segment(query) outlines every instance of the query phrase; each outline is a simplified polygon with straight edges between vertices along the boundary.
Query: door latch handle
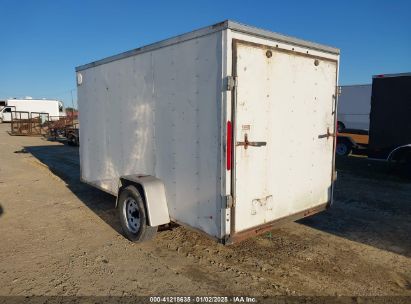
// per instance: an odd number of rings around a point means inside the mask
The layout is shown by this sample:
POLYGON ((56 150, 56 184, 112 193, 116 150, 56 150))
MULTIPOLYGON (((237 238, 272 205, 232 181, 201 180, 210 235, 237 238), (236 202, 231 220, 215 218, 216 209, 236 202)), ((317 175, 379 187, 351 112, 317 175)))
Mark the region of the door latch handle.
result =
POLYGON ((327 138, 331 137, 335 137, 336 136, 335 133, 330 133, 329 128, 327 128, 327 133, 325 134, 318 135, 319 140, 320 139, 325 138, 329 139, 327 138))
POLYGON ((244 146, 244 149, 246 149, 249 147, 247 146, 259 147, 266 146, 267 144, 267 142, 252 142, 248 141, 248 136, 246 133, 244 136, 244 141, 242 142, 238 142, 237 141, 236 146, 244 146))

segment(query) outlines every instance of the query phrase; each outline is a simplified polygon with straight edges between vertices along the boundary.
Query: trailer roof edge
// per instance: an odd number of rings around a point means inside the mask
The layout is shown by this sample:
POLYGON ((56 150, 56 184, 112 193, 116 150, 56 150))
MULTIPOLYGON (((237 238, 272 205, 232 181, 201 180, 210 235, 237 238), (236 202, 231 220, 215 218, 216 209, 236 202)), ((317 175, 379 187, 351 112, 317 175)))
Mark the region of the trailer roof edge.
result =
POLYGON ((75 68, 76 72, 114 61, 122 59, 139 54, 186 41, 197 38, 227 29, 243 33, 271 39, 281 42, 285 42, 296 46, 300 46, 322 51, 338 55, 339 53, 339 49, 332 47, 303 40, 297 38, 284 35, 250 26, 229 20, 224 21, 210 26, 205 27, 183 34, 144 46, 124 52, 82 65, 75 68))
POLYGON ((227 20, 228 28, 233 30, 247 34, 250 34, 264 38, 268 38, 274 40, 291 44, 298 46, 307 47, 311 49, 318 50, 338 55, 340 54, 340 50, 334 47, 316 43, 301 39, 290 36, 285 35, 270 31, 247 25, 236 22, 235 21, 227 20))
POLYGON ((381 78, 398 77, 407 76, 411 76, 411 72, 407 72, 409 73, 400 73, 386 74, 382 74, 374 75, 372 76, 373 80, 375 78, 381 78))

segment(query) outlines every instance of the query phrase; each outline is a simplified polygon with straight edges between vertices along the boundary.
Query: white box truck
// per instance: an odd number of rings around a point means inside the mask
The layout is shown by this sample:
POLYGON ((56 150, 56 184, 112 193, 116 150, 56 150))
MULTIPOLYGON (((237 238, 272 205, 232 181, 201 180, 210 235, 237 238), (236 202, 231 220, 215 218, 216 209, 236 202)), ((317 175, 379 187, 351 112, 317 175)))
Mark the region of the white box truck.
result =
POLYGON ((345 129, 369 130, 370 120, 371 98, 372 84, 365 84, 363 85, 351 85, 341 86, 341 93, 338 102, 338 131, 342 132, 345 129))
POLYGON ((0 122, 11 122, 13 117, 11 112, 28 112, 23 115, 17 115, 17 119, 21 117, 25 119, 30 117, 33 112, 37 114, 42 113, 48 113, 51 120, 54 117, 57 121, 59 116, 65 116, 64 105, 61 101, 57 100, 43 99, 35 99, 28 97, 29 98, 17 99, 6 99, 3 107, 0 111, 0 122))
POLYGON ((229 21, 204 28, 75 68, 77 76, 80 129, 80 159, 82 180, 117 197, 116 204, 124 233, 130 240, 141 241, 153 238, 158 226, 172 221, 202 232, 225 244, 261 233, 284 221, 298 219, 326 209, 331 203, 334 176, 334 158, 339 50, 229 21))

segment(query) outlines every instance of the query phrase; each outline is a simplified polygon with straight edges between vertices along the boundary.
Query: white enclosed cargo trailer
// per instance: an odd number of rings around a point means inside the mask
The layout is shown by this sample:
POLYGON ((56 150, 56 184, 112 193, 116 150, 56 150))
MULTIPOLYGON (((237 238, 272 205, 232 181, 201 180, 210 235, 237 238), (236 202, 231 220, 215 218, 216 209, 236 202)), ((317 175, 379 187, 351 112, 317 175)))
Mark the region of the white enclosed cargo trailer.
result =
POLYGON ((336 112, 336 96, 339 54, 337 49, 293 38, 228 21, 81 66, 76 68, 80 122, 80 142, 81 180, 116 196, 117 206, 124 231, 127 237, 135 241, 141 241, 152 237, 158 226, 173 221, 203 232, 223 243, 230 243, 266 231, 284 220, 295 220, 323 210, 331 204, 334 175, 334 159, 336 112))
POLYGON ((338 108, 338 117, 339 131, 343 131, 345 129, 350 129, 369 130, 370 118, 371 102, 371 98, 372 84, 365 84, 363 85, 351 85, 341 86, 341 93, 339 97, 338 108))
POLYGON ((35 114, 44 113, 49 115, 49 119, 55 117, 56 121, 59 116, 65 116, 64 106, 62 102, 58 100, 46 99, 41 99, 25 98, 23 99, 9 99, 5 100, 5 105, 0 111, 0 122, 11 122, 13 117, 12 112, 26 112, 27 115, 20 116, 26 119, 32 115, 32 113, 37 113, 35 114))

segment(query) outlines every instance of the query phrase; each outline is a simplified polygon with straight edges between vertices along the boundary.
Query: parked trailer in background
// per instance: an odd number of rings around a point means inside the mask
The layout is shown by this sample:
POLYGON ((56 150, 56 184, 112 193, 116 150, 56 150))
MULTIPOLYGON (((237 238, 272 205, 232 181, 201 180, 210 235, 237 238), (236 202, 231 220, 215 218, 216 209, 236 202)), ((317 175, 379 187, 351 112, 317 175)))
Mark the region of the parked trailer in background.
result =
POLYGON ((372 93, 372 101, 370 119, 369 150, 369 156, 375 158, 379 158, 396 161, 406 162, 411 170, 411 73, 404 73, 400 74, 389 74, 373 76, 372 93))
POLYGON ((351 85, 341 86, 341 93, 338 100, 338 131, 341 132, 345 129, 368 130, 369 128, 369 117, 371 105, 371 84, 365 84, 363 85, 351 85))
POLYGON ((158 226, 174 221, 202 232, 223 243, 231 243, 267 231, 280 222, 299 219, 325 209, 332 201, 336 113, 336 95, 339 55, 338 49, 277 34, 229 21, 225 21, 202 29, 81 66, 77 68, 78 99, 80 118, 80 159, 82 180, 115 196, 121 223, 126 236, 135 242, 153 238, 158 226))
POLYGON ((28 112, 29 117, 31 113, 45 113, 49 114, 49 117, 54 117, 65 116, 64 106, 62 102, 57 100, 39 99, 26 98, 24 99, 9 99, 5 100, 5 105, 0 111, 0 122, 11 122, 13 117, 12 116, 12 112, 28 112))

